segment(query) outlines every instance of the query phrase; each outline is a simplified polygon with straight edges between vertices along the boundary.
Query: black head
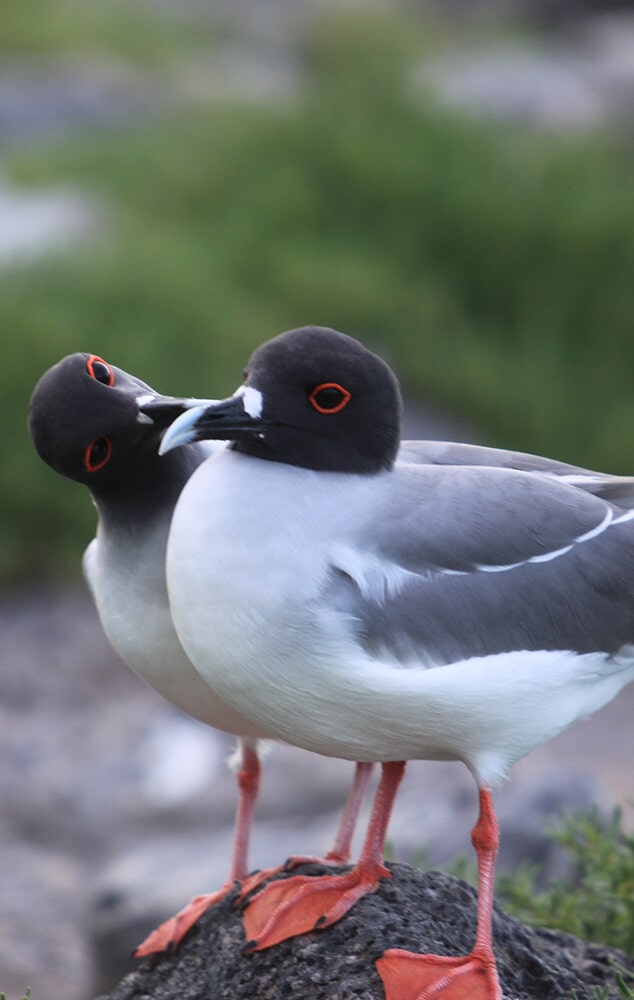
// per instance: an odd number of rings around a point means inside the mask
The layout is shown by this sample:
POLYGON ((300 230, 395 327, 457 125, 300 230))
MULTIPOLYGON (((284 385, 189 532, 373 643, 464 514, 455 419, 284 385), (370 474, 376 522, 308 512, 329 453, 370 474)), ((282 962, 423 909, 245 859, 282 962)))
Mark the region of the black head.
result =
POLYGON ((401 400, 397 380, 385 362, 351 337, 327 328, 303 327, 282 334, 259 347, 252 356, 245 372, 244 384, 229 400, 197 410, 190 409, 179 422, 185 433, 174 436, 170 427, 165 440, 166 450, 178 443, 206 438, 232 439, 234 449, 252 456, 322 471, 371 473, 392 467, 400 442, 401 400))
POLYGON ((140 411, 138 403, 156 397, 154 391, 142 381, 96 356, 85 353, 76 353, 66 357, 46 372, 38 382, 31 397, 28 419, 30 434, 39 456, 55 471, 89 487, 96 500, 118 497, 132 498, 136 492, 155 489, 160 482, 167 482, 169 469, 156 460, 162 431, 178 411, 164 410, 152 419, 140 411))

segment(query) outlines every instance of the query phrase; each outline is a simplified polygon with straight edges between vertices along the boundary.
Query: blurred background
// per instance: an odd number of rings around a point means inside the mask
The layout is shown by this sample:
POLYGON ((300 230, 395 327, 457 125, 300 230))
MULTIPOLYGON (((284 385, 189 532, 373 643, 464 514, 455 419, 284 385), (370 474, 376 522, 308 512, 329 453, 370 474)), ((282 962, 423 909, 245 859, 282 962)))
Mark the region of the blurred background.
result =
MULTIPOLYGON (((224 760, 231 743, 180 716, 140 684, 110 653, 80 579, 80 555, 94 532, 95 515, 86 490, 56 476, 37 459, 26 430, 28 399, 39 376, 66 353, 95 352, 167 393, 212 396, 231 393, 253 348, 280 331, 309 323, 332 326, 358 337, 384 355, 398 373, 407 399, 409 436, 461 438, 540 453, 607 471, 634 473, 634 3, 603 0, 406 0, 380 3, 329 0, 0 0, 0 399, 3 461, 0 466, 0 987, 11 1000, 30 985, 34 1000, 86 1000, 117 980, 137 939, 195 892, 214 888, 225 879, 235 794, 224 760)), ((500 799, 510 867, 527 855, 558 864, 542 830, 563 805, 609 807, 631 795, 632 691, 521 764, 500 799)), ((291 850, 325 850, 352 771, 348 765, 276 748, 268 760, 253 863, 274 863, 291 850)), ((458 766, 412 765, 392 826, 394 854, 408 861, 423 847, 434 864, 467 849, 476 806, 471 780, 458 766)))

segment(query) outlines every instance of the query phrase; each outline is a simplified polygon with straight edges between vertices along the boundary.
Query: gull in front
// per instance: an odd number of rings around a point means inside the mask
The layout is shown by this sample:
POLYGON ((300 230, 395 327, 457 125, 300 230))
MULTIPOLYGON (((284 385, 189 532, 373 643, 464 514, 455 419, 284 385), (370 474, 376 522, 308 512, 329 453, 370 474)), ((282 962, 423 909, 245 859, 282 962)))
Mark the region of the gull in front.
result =
POLYGON ((382 865, 385 830, 406 760, 462 760, 472 773, 479 789, 480 814, 471 835, 479 865, 478 923, 473 951, 467 956, 420 955, 391 948, 376 962, 389 1000, 501 998, 492 944, 493 878, 499 836, 491 792, 516 760, 611 700, 634 676, 634 510, 619 498, 624 481, 578 470, 556 473, 545 458, 532 469, 507 467, 513 463, 416 464, 399 457, 401 402, 397 381, 388 366, 354 339, 326 328, 306 327, 280 335, 254 352, 242 386, 228 400, 188 407, 164 435, 162 452, 199 439, 229 439, 232 444, 203 463, 189 479, 177 504, 168 541, 167 576, 172 617, 181 642, 197 669, 233 708, 274 736, 320 754, 383 764, 383 773, 359 863, 347 874, 279 880, 255 895, 244 916, 251 948, 265 947, 303 931, 331 924, 390 872, 382 865))

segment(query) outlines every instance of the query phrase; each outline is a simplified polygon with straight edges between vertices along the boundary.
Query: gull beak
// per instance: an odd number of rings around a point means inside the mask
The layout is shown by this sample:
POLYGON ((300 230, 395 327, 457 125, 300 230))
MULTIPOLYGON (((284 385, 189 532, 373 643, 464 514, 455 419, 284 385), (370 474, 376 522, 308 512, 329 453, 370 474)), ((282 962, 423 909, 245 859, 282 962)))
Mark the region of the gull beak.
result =
POLYGON ((222 401, 200 400, 179 400, 171 401, 176 405, 180 404, 180 409, 173 412, 179 414, 163 436, 159 452, 163 454, 179 446, 202 440, 237 440, 245 438, 262 437, 265 424, 261 417, 261 396, 259 392, 241 387, 234 395, 222 401))
POLYGON ((165 429, 181 414, 193 407, 203 404, 212 404, 213 400, 201 400, 189 398, 181 398, 165 396, 153 393, 148 393, 137 397, 137 404, 139 412, 137 420, 141 423, 151 423, 159 430, 165 429))

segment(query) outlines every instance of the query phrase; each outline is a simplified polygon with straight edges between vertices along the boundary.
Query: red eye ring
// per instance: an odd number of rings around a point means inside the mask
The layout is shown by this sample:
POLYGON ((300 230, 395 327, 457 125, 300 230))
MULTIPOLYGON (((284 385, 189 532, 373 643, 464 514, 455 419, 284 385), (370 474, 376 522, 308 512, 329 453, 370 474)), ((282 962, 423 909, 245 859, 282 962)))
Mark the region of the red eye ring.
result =
POLYGON ((103 437, 94 440, 88 445, 84 454, 84 467, 90 473, 95 473, 101 470, 109 462, 112 455, 112 445, 109 437, 103 437), (105 446, 105 453, 99 458, 95 460, 92 455, 95 446, 105 446))
POLYGON ((96 355, 90 355, 87 360, 86 365, 88 373, 92 378, 101 383, 109 386, 113 386, 115 381, 114 373, 111 367, 100 357, 96 355), (103 366, 104 371, 98 372, 96 365, 103 366), (103 375, 106 375, 106 379, 104 379, 103 375))
POLYGON ((312 391, 309 396, 309 400, 314 409, 318 412, 324 414, 335 414, 341 411, 349 402, 353 395, 338 383, 331 382, 327 382, 318 385, 312 391), (324 405, 318 401, 318 395, 325 390, 336 390, 340 397, 338 402, 334 405, 324 405))

